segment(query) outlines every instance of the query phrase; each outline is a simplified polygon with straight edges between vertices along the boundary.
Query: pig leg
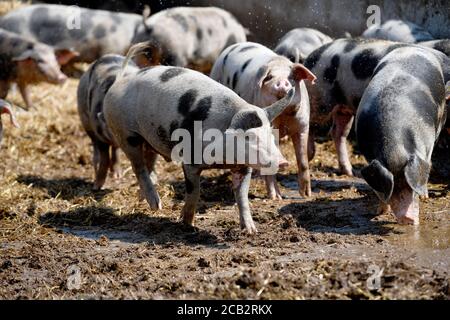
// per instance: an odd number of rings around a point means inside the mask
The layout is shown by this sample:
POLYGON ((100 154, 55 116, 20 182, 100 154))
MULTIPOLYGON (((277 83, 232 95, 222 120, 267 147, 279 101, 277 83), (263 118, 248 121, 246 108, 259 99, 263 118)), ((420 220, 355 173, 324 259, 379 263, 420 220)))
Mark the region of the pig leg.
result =
POLYGON ((98 169, 94 171, 96 176, 94 183, 93 190, 100 190, 104 184, 106 179, 107 174, 110 164, 109 149, 109 145, 103 142, 97 141, 94 145, 94 159, 94 166, 98 169), (98 164, 95 164, 96 160, 98 164))
POLYGON ((244 227, 249 234, 257 233, 256 227, 252 218, 249 204, 248 195, 251 178, 252 169, 248 167, 247 168, 235 169, 232 170, 232 181, 233 189, 236 201, 238 206, 240 219, 240 226, 243 230, 244 227))
POLYGON ((299 192, 302 197, 311 197, 311 184, 309 166, 308 151, 309 141, 308 137, 309 125, 300 125, 297 131, 290 134, 294 146, 297 163, 298 171, 298 178, 299 192))
POLYGON ((118 178, 121 176, 120 168, 118 162, 118 148, 113 146, 111 148, 110 167, 110 173, 111 177, 118 178))
POLYGON ((276 176, 274 175, 265 175, 264 177, 266 184, 266 189, 268 194, 268 198, 272 200, 281 200, 282 198, 281 191, 280 191, 276 180, 276 176))
POLYGON ((146 144, 144 147, 144 150, 147 168, 149 172, 150 178, 153 184, 157 184, 157 177, 155 171, 155 166, 157 159, 157 153, 154 152, 150 145, 146 144))
POLYGON ((128 138, 124 144, 122 144, 123 150, 129 159, 131 163, 133 171, 135 174, 139 183, 140 191, 144 196, 150 206, 152 210, 156 210, 161 209, 161 202, 158 194, 152 182, 149 177, 146 160, 144 154, 144 149, 143 144, 145 143, 140 136, 133 136, 128 138))
POLYGON ((34 107, 31 101, 30 93, 27 85, 25 84, 18 84, 19 89, 23 99, 25 103, 26 108, 24 109, 29 110, 34 108, 34 107))
POLYGON ((182 210, 181 214, 181 218, 183 223, 194 226, 194 217, 197 205, 200 195, 200 179, 201 169, 195 166, 183 164, 183 170, 185 178, 185 185, 186 189, 185 198, 185 204, 182 210))
POLYGON ((308 160, 310 161, 314 158, 316 150, 315 148, 314 135, 310 130, 308 137, 308 160))
POLYGON ((7 95, 10 88, 10 86, 8 82, 4 81, 0 81, 0 99, 5 99, 7 95))
POLYGON ((342 105, 337 105, 333 110, 332 114, 333 122, 333 126, 331 130, 331 134, 334 141, 335 145, 338 155, 338 159, 341 172, 349 176, 353 176, 352 170, 352 166, 350 162, 348 152, 346 139, 351 129, 354 118, 353 114, 347 107, 342 105))

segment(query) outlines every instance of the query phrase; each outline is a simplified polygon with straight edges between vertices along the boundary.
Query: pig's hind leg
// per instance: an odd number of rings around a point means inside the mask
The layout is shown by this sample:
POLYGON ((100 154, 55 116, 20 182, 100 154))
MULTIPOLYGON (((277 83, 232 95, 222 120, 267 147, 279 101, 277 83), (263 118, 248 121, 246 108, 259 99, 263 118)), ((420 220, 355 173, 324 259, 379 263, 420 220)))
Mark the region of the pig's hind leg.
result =
POLYGON ((352 166, 350 161, 347 146, 347 137, 350 132, 354 118, 354 114, 349 108, 344 105, 338 105, 334 107, 332 113, 333 125, 331 130, 331 134, 334 141, 338 157, 339 165, 341 172, 349 176, 353 176, 352 170, 352 166))
POLYGON ((118 148, 113 146, 111 146, 110 166, 110 173, 111 177, 118 178, 121 176, 121 172, 118 161, 119 159, 118 148))
POLYGON ((299 125, 299 128, 290 134, 291 139, 294 147, 296 158, 298 170, 298 178, 299 192, 302 197, 311 197, 311 182, 309 166, 309 156, 308 152, 311 148, 309 145, 309 125, 299 125))
POLYGON ((268 198, 272 200, 281 200, 282 198, 281 192, 278 186, 275 175, 265 175, 264 177, 266 185, 267 195, 268 193, 268 198))
POLYGON ((140 191, 144 196, 150 206, 152 210, 156 210, 161 209, 161 202, 158 194, 149 176, 149 172, 147 166, 147 161, 146 156, 149 156, 149 154, 146 155, 144 151, 144 146, 145 140, 141 136, 136 134, 132 134, 126 138, 126 141, 122 144, 122 149, 129 159, 131 163, 133 171, 137 177, 140 188, 140 191))
POLYGON ((195 166, 183 164, 183 170, 185 178, 185 204, 182 210, 181 214, 181 218, 183 223, 194 226, 194 217, 196 209, 200 195, 200 179, 201 169, 195 166))
POLYGON ((94 150, 94 161, 95 179, 93 187, 93 190, 100 190, 104 184, 106 180, 107 173, 110 166, 110 161, 109 150, 110 146, 108 144, 98 141, 93 142, 94 150))
POLYGON ((252 169, 248 167, 245 168, 235 169, 232 170, 232 179, 233 189, 236 201, 238 206, 240 219, 240 225, 242 229, 246 229, 249 234, 257 233, 257 230, 252 217, 249 204, 248 195, 250 183, 251 179, 252 169))

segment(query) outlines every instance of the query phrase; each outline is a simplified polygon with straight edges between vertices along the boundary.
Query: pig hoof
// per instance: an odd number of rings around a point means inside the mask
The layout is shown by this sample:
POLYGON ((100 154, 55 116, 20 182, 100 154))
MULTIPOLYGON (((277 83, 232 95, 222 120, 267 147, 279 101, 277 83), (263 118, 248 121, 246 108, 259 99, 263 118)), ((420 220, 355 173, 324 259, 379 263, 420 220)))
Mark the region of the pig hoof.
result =
POLYGON ((246 226, 245 226, 241 229, 244 229, 245 232, 250 235, 256 234, 258 232, 256 227, 253 223, 252 225, 246 226))
POLYGON ((417 218, 404 217, 406 216, 399 218, 397 218, 397 220, 399 224, 410 225, 419 225, 419 219, 417 218))

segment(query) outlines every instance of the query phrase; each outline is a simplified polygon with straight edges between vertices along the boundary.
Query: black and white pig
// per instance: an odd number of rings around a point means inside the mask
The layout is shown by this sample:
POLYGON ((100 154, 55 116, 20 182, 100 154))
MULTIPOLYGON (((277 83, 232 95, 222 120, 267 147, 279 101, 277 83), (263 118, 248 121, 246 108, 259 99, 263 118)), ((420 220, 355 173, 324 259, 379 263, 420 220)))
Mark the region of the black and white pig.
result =
POLYGON ((381 209, 385 211, 391 208, 399 223, 419 224, 419 196, 428 197, 427 184, 431 166, 431 157, 433 148, 446 119, 446 102, 449 98, 449 94, 445 87, 445 81, 450 81, 450 60, 446 58, 447 68, 442 68, 442 59, 424 49, 416 47, 397 48, 380 60, 375 69, 373 77, 363 95, 356 116, 356 133, 359 147, 369 163, 360 173, 376 193, 381 202, 381 209))
POLYGON ((91 63, 103 55, 110 53, 125 54, 130 46, 132 39, 139 24, 142 24, 142 16, 137 14, 121 13, 70 6, 49 4, 36 4, 19 8, 8 13, 0 18, 0 27, 7 30, 54 47, 58 54, 67 54, 67 50, 75 50, 78 54, 71 62, 84 62, 91 63))
MULTIPOLYGON (((315 126, 327 123, 331 118, 333 123, 331 133, 337 152, 339 164, 342 173, 352 176, 353 174, 347 148, 346 139, 351 129, 355 114, 362 96, 379 62, 386 54, 399 47, 405 47, 424 48, 414 44, 406 44, 374 39, 338 39, 321 47, 310 54, 305 61, 305 66, 313 72, 317 77, 316 85, 310 87, 307 83, 311 109, 311 121, 310 126, 312 130, 309 136, 313 140, 315 126)), ((443 60, 444 54, 432 49, 426 49, 432 54, 438 56, 443 60)), ((311 140, 310 145, 314 144, 311 140)))
POLYGON ((434 40, 433 36, 429 32, 423 28, 415 24, 408 21, 398 20, 389 20, 380 25, 373 25, 363 32, 361 37, 366 38, 387 40, 399 42, 410 43, 416 43, 418 42, 434 40))
POLYGON ((246 41, 246 29, 228 12, 219 8, 211 7, 177 7, 164 10, 151 16, 142 24, 138 28, 132 43, 147 42, 148 47, 145 59, 143 54, 137 61, 138 66, 159 65, 168 65, 186 67, 208 74, 213 64, 224 48, 236 43, 246 41))
MULTIPOLYGON (((142 69, 136 74, 117 78, 104 98, 104 113, 106 122, 115 140, 130 160, 141 190, 153 210, 161 208, 160 198, 149 176, 157 155, 161 155, 167 160, 171 159, 178 145, 174 136, 179 130, 189 133, 191 150, 184 149, 182 160, 186 186, 185 204, 182 210, 182 222, 192 225, 200 193, 200 175, 203 169, 228 168, 232 171, 233 189, 238 206, 241 227, 251 234, 257 231, 251 215, 248 197, 252 168, 259 169, 269 167, 277 169, 279 165, 285 165, 286 161, 275 144, 270 123, 290 104, 296 90, 292 88, 284 98, 264 109, 247 103, 231 90, 201 73, 186 68, 163 66, 142 69), (200 121, 201 130, 218 132, 223 140, 215 140, 224 152, 215 152, 218 158, 212 162, 206 161, 204 156, 210 140, 196 131, 196 121, 200 121), (254 137, 245 140, 245 150, 236 147, 235 143, 226 143, 230 135, 234 139, 236 132, 254 137), (256 158, 250 156, 255 151, 259 152, 256 158), (244 161, 238 162, 244 151, 244 161)), ((129 57, 146 49, 144 44, 137 44, 130 49, 129 57)))
MULTIPOLYGON (((103 102, 106 94, 120 72, 125 58, 119 55, 109 54, 102 57, 90 66, 80 79, 77 92, 78 111, 83 127, 92 141, 93 149, 93 162, 95 174, 94 190, 99 190, 105 182, 106 177, 109 169, 113 176, 118 176, 118 152, 117 147, 112 138, 103 116, 103 102)), ((124 72, 127 74, 135 73, 139 70, 133 63, 129 63, 124 72)))
POLYGON ((8 114, 10 119, 11 124, 16 127, 20 127, 19 126, 15 118, 14 113, 10 104, 2 99, 0 99, 0 142, 1 142, 3 135, 3 125, 1 117, 2 114, 8 114))
POLYGON ((315 29, 309 28, 297 28, 290 31, 284 36, 282 37, 274 50, 278 54, 286 57, 290 60, 295 63, 303 63, 306 58, 311 52, 325 44, 331 42, 332 38, 319 31, 315 29))
MULTIPOLYGON (((262 107, 268 106, 284 96, 292 88, 296 88, 297 93, 290 106, 273 121, 274 128, 278 129, 280 137, 287 135, 292 139, 296 155, 298 170, 299 193, 303 196, 311 196, 311 188, 308 153, 309 110, 309 97, 303 80, 307 80, 311 83, 315 82, 316 76, 301 64, 294 63, 285 57, 279 55, 262 45, 250 42, 244 42, 228 47, 219 57, 213 67, 211 74, 212 78, 234 90, 240 97, 252 104, 262 107)), ((282 197, 274 175, 266 175, 266 184, 269 198, 274 199, 282 197)))
POLYGON ((63 84, 67 78, 60 70, 59 64, 65 64, 70 60, 71 56, 61 55, 57 58, 55 55, 53 48, 42 43, 36 42, 11 32, 5 31, 0 29, 0 98, 4 98, 7 96, 11 83, 16 83, 18 86, 25 103, 27 109, 31 108, 32 104, 28 89, 28 85, 42 82, 46 82, 54 84, 63 84))

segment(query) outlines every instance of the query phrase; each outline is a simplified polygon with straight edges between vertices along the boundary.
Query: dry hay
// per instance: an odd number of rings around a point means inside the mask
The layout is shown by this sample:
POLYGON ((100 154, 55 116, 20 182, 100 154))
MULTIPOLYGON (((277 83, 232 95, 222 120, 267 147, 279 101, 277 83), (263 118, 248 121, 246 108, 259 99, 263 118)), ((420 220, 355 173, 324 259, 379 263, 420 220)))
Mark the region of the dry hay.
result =
POLYGON ((31 4, 31 0, 26 0, 22 1, 16 0, 1 0, 0 3, 0 16, 5 14, 8 13, 8 12, 21 7, 26 6, 31 4))

